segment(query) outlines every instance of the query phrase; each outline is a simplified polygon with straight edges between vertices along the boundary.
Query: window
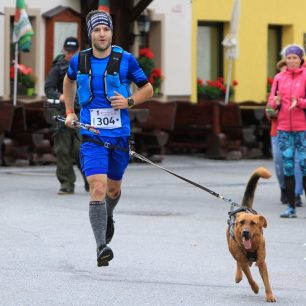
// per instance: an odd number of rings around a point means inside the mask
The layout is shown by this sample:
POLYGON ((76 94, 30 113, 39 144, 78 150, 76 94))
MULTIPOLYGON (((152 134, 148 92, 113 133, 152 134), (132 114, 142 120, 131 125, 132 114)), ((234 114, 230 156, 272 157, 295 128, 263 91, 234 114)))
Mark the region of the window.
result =
POLYGON ((272 77, 277 73, 276 64, 281 58, 280 51, 281 53, 282 44, 281 40, 282 28, 281 26, 269 26, 268 29, 268 52, 267 69, 268 77, 272 77))
POLYGON ((223 36, 223 23, 218 23, 200 22, 198 23, 197 44, 197 74, 198 78, 205 80, 214 80, 223 75, 223 48, 222 44, 223 36))

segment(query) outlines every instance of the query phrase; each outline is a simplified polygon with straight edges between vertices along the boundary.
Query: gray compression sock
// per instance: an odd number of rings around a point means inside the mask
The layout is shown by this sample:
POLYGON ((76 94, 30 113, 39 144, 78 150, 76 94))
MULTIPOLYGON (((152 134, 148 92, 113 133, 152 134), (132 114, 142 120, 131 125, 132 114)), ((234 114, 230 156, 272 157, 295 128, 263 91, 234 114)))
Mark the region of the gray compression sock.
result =
POLYGON ((106 226, 107 222, 106 207, 105 202, 99 201, 92 201, 90 202, 89 203, 89 217, 91 225, 95 238, 97 246, 97 248, 101 246, 102 245, 106 244, 106 226))
POLYGON ((113 217, 113 213, 114 209, 119 201, 119 200, 121 196, 121 190, 120 193, 118 197, 114 199, 110 198, 107 194, 105 199, 106 201, 106 202, 107 216, 113 217))

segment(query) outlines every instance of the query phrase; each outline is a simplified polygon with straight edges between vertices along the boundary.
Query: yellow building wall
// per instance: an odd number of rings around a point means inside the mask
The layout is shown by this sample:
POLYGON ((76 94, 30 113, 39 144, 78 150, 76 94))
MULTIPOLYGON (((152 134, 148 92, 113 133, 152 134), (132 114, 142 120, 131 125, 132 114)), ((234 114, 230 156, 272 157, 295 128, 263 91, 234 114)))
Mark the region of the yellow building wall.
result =
MULTIPOLYGON (((268 42, 268 25, 279 25, 283 26, 282 37, 283 46, 293 42, 304 46, 304 41, 303 36, 306 31, 306 0, 295 0, 293 5, 291 0, 240 0, 241 5, 240 10, 239 37, 238 36, 239 56, 234 62, 233 67, 232 79, 237 80, 239 84, 235 89, 235 95, 232 100, 236 101, 237 103, 248 100, 260 102, 265 101, 266 97, 267 69, 268 52, 267 48, 268 42)), ((194 76, 192 82, 193 86, 192 101, 196 101, 197 55, 197 27, 198 21, 216 21, 225 23, 225 31, 224 36, 228 33, 234 0, 192 0, 192 12, 193 16, 192 21, 192 75, 194 76)), ((227 76, 227 64, 228 60, 224 57, 224 75, 225 80, 227 76)))

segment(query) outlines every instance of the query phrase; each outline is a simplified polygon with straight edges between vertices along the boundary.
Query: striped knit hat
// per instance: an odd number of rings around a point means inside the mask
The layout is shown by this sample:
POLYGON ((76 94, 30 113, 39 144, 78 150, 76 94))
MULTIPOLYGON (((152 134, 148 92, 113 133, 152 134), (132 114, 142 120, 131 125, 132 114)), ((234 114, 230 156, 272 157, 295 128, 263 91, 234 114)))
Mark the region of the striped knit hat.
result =
POLYGON ((104 25, 108 26, 113 32, 113 26, 111 17, 108 13, 101 11, 100 11, 95 14, 91 16, 91 17, 87 22, 87 28, 89 40, 91 38, 91 34, 94 28, 99 25, 104 25))

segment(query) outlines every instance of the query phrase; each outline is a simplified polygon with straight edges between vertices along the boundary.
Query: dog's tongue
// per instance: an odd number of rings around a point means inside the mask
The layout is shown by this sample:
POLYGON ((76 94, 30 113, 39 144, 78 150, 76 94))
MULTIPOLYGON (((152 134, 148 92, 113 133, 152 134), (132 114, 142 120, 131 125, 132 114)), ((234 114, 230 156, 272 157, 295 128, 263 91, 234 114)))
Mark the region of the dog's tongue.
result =
POLYGON ((243 238, 242 241, 245 248, 245 249, 249 250, 247 249, 251 249, 251 239, 247 239, 243 238))

